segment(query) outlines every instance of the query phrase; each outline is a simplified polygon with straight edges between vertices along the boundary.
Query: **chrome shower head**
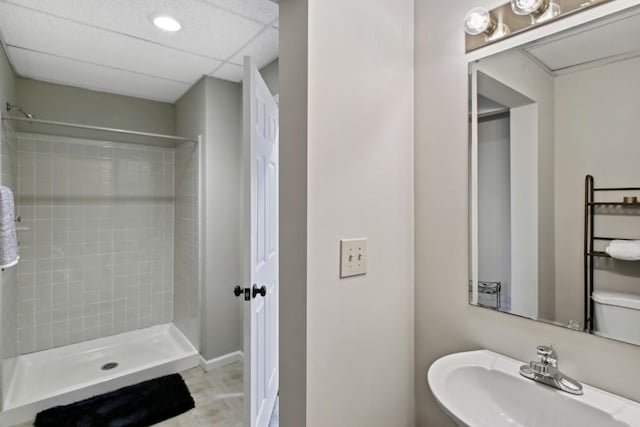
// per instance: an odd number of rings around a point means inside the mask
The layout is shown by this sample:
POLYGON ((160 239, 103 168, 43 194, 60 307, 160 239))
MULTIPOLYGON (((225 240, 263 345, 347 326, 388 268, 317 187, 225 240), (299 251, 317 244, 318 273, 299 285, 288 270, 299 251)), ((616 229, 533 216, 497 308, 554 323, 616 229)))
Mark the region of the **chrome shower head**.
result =
POLYGON ((26 118, 31 119, 35 119, 34 115, 30 113, 25 112, 20 106, 13 105, 8 102, 6 104, 6 108, 7 112, 14 110, 20 111, 26 118))

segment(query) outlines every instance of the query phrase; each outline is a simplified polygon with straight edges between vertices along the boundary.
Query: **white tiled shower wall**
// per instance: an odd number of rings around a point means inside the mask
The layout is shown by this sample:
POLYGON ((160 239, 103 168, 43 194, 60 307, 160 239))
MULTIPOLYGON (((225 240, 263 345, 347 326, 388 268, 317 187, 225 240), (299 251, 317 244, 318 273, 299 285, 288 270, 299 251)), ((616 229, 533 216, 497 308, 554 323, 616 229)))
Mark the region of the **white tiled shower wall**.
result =
POLYGON ((18 161, 18 212, 22 218, 21 226, 29 229, 18 233, 22 257, 18 270, 18 303, 17 312, 18 350, 22 354, 114 334, 171 321, 173 314, 174 149, 32 134, 19 134, 17 147, 18 161))
POLYGON ((200 299, 199 278, 199 214, 198 145, 192 142, 185 142, 175 149, 175 183, 174 192, 175 196, 174 223, 175 246, 174 296, 174 322, 197 348, 199 344, 199 303, 200 299))

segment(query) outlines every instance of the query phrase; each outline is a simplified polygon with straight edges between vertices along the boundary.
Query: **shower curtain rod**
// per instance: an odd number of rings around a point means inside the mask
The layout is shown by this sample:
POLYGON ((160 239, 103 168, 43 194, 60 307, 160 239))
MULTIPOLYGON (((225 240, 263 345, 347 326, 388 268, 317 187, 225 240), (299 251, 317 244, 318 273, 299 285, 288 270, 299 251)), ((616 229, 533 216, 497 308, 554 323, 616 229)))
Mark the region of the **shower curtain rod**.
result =
POLYGON ((159 138, 166 139, 183 141, 198 142, 198 139, 162 134, 153 133, 113 128, 95 126, 80 124, 56 121, 22 117, 7 116, 3 115, 1 120, 8 120, 32 123, 33 124, 40 124, 57 126, 75 128, 124 134, 159 138))

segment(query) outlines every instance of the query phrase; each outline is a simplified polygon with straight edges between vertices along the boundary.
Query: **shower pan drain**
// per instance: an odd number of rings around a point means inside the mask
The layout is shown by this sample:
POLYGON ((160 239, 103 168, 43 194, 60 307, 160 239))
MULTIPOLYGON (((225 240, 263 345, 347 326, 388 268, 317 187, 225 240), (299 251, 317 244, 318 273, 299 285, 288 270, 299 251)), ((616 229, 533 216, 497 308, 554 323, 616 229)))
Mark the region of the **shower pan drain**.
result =
POLYGON ((114 362, 110 362, 105 364, 101 367, 101 370, 110 370, 116 368, 119 364, 114 362))

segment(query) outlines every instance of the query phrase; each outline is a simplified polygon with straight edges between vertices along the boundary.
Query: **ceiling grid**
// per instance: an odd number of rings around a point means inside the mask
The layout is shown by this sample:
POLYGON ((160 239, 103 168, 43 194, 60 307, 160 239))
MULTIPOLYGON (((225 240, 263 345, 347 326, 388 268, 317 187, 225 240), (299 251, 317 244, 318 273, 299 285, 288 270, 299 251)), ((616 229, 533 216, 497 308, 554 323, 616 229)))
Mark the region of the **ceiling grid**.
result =
POLYGON ((23 77, 166 102, 174 102, 205 74, 238 83, 242 78, 242 57, 249 54, 260 68, 278 58, 278 5, 269 0, 120 0, 67 0, 63 1, 37 0, 0 0, 0 32, 10 60, 17 73, 23 77), (169 15, 181 22, 182 30, 175 33, 165 32, 155 27, 151 21, 158 15, 169 15))

